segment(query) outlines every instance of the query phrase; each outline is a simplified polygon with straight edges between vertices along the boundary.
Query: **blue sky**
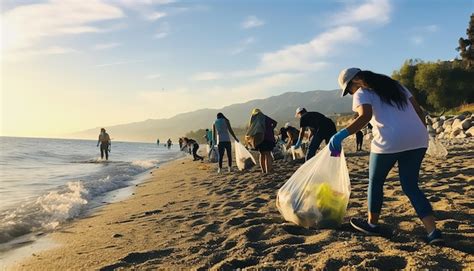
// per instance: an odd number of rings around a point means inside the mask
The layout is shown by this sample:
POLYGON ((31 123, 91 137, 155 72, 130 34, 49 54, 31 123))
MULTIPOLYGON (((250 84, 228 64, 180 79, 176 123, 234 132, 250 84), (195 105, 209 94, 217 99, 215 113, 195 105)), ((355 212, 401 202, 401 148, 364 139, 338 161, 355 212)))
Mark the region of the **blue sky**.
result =
POLYGON ((43 136, 54 136, 91 127, 112 125, 154 118, 163 118, 202 108, 214 108, 291 91, 328 90, 337 88, 337 75, 342 68, 354 66, 391 75, 407 58, 419 58, 424 60, 451 59, 457 56, 456 48, 458 38, 465 35, 470 15, 474 10, 474 0, 430 1, 389 0, 341 1, 190 1, 168 0, 87 0, 15 1, 5 0, 2 4, 2 135, 43 136))

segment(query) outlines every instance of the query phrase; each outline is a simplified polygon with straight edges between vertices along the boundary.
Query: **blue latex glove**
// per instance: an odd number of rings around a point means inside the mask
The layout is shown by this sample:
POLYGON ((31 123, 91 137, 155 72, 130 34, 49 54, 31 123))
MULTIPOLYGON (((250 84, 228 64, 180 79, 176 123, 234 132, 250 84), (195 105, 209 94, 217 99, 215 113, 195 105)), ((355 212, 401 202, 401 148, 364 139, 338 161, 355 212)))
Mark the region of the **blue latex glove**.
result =
POLYGON ((292 146, 296 149, 297 149, 301 147, 301 139, 298 139, 297 143, 294 145, 292 146))
POLYGON ((349 136, 349 133, 347 129, 345 128, 338 132, 333 136, 331 138, 329 142, 329 148, 331 152, 331 154, 336 154, 336 155, 340 153, 342 148, 342 142, 345 138, 349 136))

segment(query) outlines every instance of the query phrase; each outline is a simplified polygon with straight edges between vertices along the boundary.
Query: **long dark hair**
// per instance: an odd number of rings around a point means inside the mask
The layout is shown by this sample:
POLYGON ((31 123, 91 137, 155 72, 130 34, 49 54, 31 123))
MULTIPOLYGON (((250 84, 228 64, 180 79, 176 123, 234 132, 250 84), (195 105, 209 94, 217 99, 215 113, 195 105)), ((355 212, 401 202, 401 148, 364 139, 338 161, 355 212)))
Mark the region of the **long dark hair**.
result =
POLYGON ((379 96, 383 102, 398 107, 396 108, 403 109, 407 104, 407 98, 402 88, 401 84, 397 81, 393 79, 388 76, 382 74, 378 74, 371 71, 360 71, 357 76, 365 81, 371 90, 375 92, 379 96))
POLYGON ((219 119, 224 118, 222 119, 228 120, 224 115, 224 114, 220 112, 217 114, 217 118, 219 119))

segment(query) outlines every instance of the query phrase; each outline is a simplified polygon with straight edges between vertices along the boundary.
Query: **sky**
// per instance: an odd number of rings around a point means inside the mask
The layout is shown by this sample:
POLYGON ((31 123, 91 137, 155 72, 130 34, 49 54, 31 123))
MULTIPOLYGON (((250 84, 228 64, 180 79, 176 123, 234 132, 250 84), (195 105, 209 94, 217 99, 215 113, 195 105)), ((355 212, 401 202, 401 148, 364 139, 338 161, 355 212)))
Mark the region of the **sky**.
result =
POLYGON ((457 57, 457 40, 465 35, 470 15, 474 10, 474 0, 371 0, 285 1, 281 0, 203 1, 168 0, 1 0, 1 136, 59 137, 89 128, 171 117, 177 114, 204 108, 220 108, 224 106, 293 91, 329 90, 338 89, 337 77, 340 70, 349 67, 356 67, 390 75, 407 59, 418 58, 426 61, 449 60, 457 57))

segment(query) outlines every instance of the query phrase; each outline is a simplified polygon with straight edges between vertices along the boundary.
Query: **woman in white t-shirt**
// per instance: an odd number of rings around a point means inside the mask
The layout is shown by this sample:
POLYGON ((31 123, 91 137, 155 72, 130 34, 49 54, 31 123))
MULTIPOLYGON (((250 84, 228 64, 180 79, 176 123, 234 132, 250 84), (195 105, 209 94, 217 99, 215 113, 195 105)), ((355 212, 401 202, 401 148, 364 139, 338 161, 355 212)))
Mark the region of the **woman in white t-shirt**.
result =
POLYGON ((403 191, 408 197, 425 227, 428 234, 426 242, 433 244, 442 242, 441 232, 437 229, 431 205, 418 186, 419 170, 428 145, 428 136, 424 116, 418 104, 409 91, 398 82, 385 75, 374 73, 370 71, 363 71, 357 68, 351 68, 341 71, 338 80, 340 86, 343 91, 342 96, 348 93, 354 96, 352 109, 360 115, 351 124, 334 135, 331 139, 329 145, 330 151, 336 154, 341 151, 341 142, 348 136, 355 133, 370 123, 373 127, 373 137, 369 165, 368 209, 368 220, 355 218, 350 219, 351 225, 357 230, 370 234, 380 234, 378 221, 383 201, 383 185, 388 174, 392 167, 398 162, 400 180, 403 191))

